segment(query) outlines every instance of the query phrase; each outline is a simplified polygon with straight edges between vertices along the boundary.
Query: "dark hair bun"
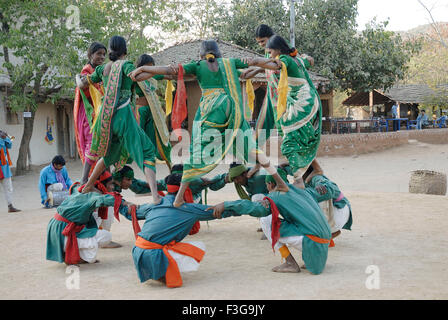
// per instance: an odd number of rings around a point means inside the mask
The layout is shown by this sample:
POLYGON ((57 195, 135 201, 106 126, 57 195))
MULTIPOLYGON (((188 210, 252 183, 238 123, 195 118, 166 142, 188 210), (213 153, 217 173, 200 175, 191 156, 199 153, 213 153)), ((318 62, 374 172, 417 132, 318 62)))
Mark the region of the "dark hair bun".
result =
POLYGON ((116 52, 112 51, 110 52, 109 53, 109 58, 111 61, 115 61, 119 59, 118 58, 121 56, 116 52))
POLYGON ((109 54, 109 58, 111 61, 115 61, 122 56, 126 54, 127 54, 127 50, 126 41, 123 37, 119 36, 113 36, 109 41, 109 50, 110 50, 109 54))
POLYGON ((215 58, 207 58, 208 61, 213 62, 214 62, 216 58, 221 58, 222 56, 217 42, 213 40, 204 40, 201 44, 200 52, 200 56, 205 58, 208 54, 212 54, 215 58), (209 60, 212 59, 211 61, 209 60))

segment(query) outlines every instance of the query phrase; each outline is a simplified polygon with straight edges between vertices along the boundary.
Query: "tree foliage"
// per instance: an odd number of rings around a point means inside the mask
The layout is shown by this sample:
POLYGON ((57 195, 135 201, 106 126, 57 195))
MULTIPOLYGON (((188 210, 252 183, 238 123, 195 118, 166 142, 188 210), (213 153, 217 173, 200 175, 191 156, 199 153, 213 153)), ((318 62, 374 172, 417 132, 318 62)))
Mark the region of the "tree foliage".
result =
POLYGON ((149 26, 156 26, 168 31, 177 28, 181 20, 180 13, 173 15, 174 2, 156 1, 142 1, 130 0, 126 1, 98 0, 27 0, 23 1, 3 0, 0 4, 0 20, 2 31, 0 37, 0 43, 4 62, 2 67, 12 84, 8 92, 8 106, 15 111, 31 111, 33 117, 24 119, 24 129, 16 169, 18 175, 26 170, 26 160, 33 129, 35 112, 39 104, 49 100, 53 102, 63 97, 74 96, 74 77, 87 61, 86 51, 91 42, 99 41, 105 44, 112 35, 122 35, 128 40, 130 57, 132 59, 145 52, 154 52, 161 43, 156 36, 152 39, 144 35, 144 27, 149 26))
POLYGON ((444 107, 448 106, 448 49, 445 45, 448 41, 448 24, 440 24, 436 30, 429 25, 427 31, 422 36, 422 49, 417 55, 413 56, 409 64, 409 71, 405 79, 406 83, 422 84, 426 84, 434 91, 434 95, 426 97, 425 105, 430 106, 444 107))
POLYGON ((258 25, 265 24, 271 26, 276 33, 289 39, 289 13, 287 7, 284 6, 283 1, 273 0, 232 0, 230 7, 227 12, 227 16, 224 22, 219 28, 220 33, 219 36, 222 39, 246 48, 262 53, 263 50, 259 47, 255 40, 255 31, 258 25))
MULTIPOLYGON (((387 22, 377 23, 373 21, 361 34, 357 30, 356 20, 358 0, 305 0, 296 4, 295 43, 299 52, 308 54, 314 57, 315 65, 312 70, 329 78, 331 82, 331 87, 346 91, 366 91, 374 89, 387 89, 399 80, 404 78, 407 64, 410 58, 419 48, 418 43, 404 43, 398 34, 384 30, 387 22)), ((256 27, 262 23, 270 25, 276 33, 289 40, 289 9, 286 2, 266 0, 254 1, 233 1, 226 24, 221 28, 221 37, 241 46, 253 49, 260 52, 260 48, 255 41, 254 34, 256 27)))

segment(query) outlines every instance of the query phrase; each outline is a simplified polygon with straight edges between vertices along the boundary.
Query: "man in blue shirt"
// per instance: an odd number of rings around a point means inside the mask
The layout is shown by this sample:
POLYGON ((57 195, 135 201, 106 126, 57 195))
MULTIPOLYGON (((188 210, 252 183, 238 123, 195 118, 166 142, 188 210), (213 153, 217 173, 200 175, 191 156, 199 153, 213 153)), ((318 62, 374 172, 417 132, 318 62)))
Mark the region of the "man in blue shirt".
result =
POLYGON ((418 130, 422 130, 425 127, 429 125, 428 118, 426 114, 425 115, 425 110, 421 110, 421 112, 417 118, 417 128, 418 130))
MULTIPOLYGON (((396 102, 392 107, 392 118, 394 119, 398 119, 399 117, 398 110, 398 106, 396 102)), ((393 131, 399 131, 399 121, 397 120, 393 120, 393 131)))
POLYGON ((12 213, 15 212, 20 212, 21 210, 15 208, 12 204, 12 195, 13 191, 12 182, 12 173, 10 167, 12 165, 8 149, 11 149, 12 145, 11 139, 8 136, 6 132, 0 130, 0 167, 1 165, 0 174, 0 182, 3 186, 3 187, 8 205, 8 212, 12 213))
POLYGON ((437 122, 439 126, 439 128, 446 127, 446 122, 447 118, 446 114, 443 114, 442 116, 437 119, 437 122))
POLYGON ((47 208, 51 208, 50 202, 49 193, 55 192, 68 191, 72 183, 72 182, 68 175, 67 171, 65 167, 65 159, 59 155, 54 157, 51 164, 41 170, 40 175, 39 185, 39 189, 41 196, 41 203, 47 208))

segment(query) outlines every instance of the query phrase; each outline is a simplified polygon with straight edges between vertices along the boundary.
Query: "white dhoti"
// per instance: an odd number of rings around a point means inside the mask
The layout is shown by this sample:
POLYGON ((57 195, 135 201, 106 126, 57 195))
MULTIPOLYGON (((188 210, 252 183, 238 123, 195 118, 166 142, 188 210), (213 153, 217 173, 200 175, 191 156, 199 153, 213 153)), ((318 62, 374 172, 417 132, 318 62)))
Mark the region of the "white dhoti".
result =
MULTIPOLYGON (((0 181, 3 187, 3 188, 5 195, 6 200, 8 205, 12 205, 12 196, 13 192, 12 179, 10 176, 9 178, 5 178, 1 180, 0 181)), ((1 171, 1 167, 0 169, 1 171)))
POLYGON ((98 212, 97 210, 92 214, 97 224, 98 228, 109 232, 110 234, 110 240, 108 241, 103 241, 100 246, 108 245, 112 240, 112 235, 110 231, 114 218, 114 210, 112 207, 108 207, 108 210, 107 219, 102 219, 102 218, 98 216, 98 212))
MULTIPOLYGON (((340 209, 333 207, 334 218, 335 224, 335 229, 340 230, 346 225, 350 217, 350 209, 348 205, 347 205, 340 209)), ((332 233, 337 231, 332 231, 332 233)))
MULTIPOLYGON (((278 251, 279 249, 285 245, 289 248, 290 247, 292 247, 302 252, 302 248, 303 236, 291 236, 289 237, 280 237, 278 241, 274 247, 274 249, 278 251)), ((272 243, 271 233, 272 219, 272 215, 269 215, 269 216, 261 218, 260 221, 261 227, 269 242, 272 243)))
POLYGON ((326 217, 330 227, 332 233, 334 233, 341 230, 348 221, 350 216, 350 210, 347 205, 341 209, 336 208, 333 204, 333 200, 324 201, 319 203, 319 204, 326 217))
MULTIPOLYGON (((193 258, 189 256, 184 255, 171 250, 167 250, 170 254, 175 260, 178 266, 180 272, 190 272, 197 271, 199 267, 200 263, 198 262, 193 258)), ((206 247, 204 243, 196 241, 197 242, 185 242, 183 243, 188 243, 203 250, 204 252, 206 247)))
MULTIPOLYGON (((100 246, 109 243, 113 237, 109 231, 99 229, 94 237, 86 238, 81 239, 77 238, 78 246, 79 250, 80 258, 89 263, 95 263, 99 245, 100 246)), ((67 237, 65 237, 64 242, 64 249, 67 242, 67 237)))
POLYGON ((98 226, 105 230, 110 231, 111 231, 111 227, 113 223, 114 219, 114 210, 112 207, 108 207, 108 210, 107 219, 101 219, 98 215, 97 210, 94 214, 94 216, 97 222, 98 226), (95 216, 96 214, 96 218, 95 216))

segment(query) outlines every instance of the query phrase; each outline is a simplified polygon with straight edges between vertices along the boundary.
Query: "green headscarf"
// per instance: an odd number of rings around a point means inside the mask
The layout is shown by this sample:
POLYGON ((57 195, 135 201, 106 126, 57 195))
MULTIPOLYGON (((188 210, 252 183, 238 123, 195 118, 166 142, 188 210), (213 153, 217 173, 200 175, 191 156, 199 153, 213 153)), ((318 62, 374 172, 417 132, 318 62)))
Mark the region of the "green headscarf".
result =
MULTIPOLYGON (((236 166, 229 169, 229 179, 231 182, 235 178, 239 176, 248 170, 245 165, 241 164, 241 165, 236 166)), ((237 192, 241 199, 251 200, 250 199, 250 197, 244 189, 240 184, 234 183, 237 192)))
POLYGON ((248 170, 245 165, 241 164, 241 165, 236 166, 229 169, 229 177, 230 181, 233 181, 234 178, 239 176, 248 170))
MULTIPOLYGON (((282 168, 278 168, 277 171, 277 172, 280 176, 285 182, 288 182, 287 176, 287 172, 282 168)), ((266 175, 265 182, 268 183, 272 183, 276 184, 275 180, 274 179, 271 175, 266 175)))

